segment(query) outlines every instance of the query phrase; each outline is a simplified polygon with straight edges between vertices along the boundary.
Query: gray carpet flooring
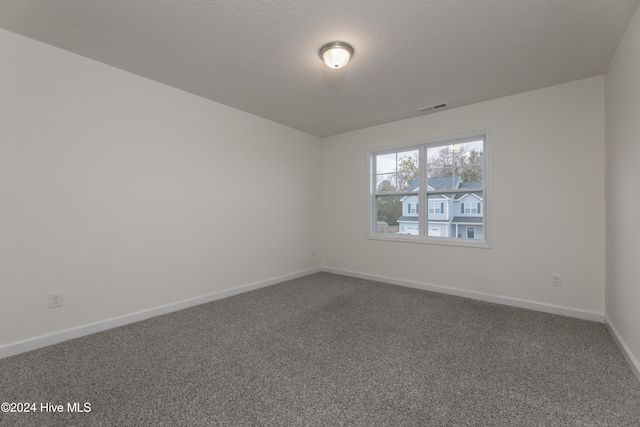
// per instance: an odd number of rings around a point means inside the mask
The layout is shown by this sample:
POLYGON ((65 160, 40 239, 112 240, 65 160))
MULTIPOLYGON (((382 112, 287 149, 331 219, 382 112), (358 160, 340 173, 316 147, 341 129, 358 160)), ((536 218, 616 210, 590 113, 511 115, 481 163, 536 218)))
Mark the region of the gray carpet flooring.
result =
POLYGON ((640 426, 640 385, 603 324, 324 273, 320 273, 0 360, 0 400, 4 402, 36 402, 37 413, 0 413, 0 426, 477 426, 640 426), (67 413, 67 402, 90 403, 91 412, 67 413), (41 413, 40 403, 64 404, 63 413, 41 413))

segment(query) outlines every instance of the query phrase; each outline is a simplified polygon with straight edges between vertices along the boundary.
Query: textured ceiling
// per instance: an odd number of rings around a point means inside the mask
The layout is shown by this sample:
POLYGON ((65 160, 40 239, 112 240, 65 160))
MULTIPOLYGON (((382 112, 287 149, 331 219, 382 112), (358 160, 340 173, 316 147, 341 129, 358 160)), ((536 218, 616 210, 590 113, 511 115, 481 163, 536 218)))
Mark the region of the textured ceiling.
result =
POLYGON ((603 74, 634 13, 640 0, 357 0, 344 1, 288 0, 271 1, 167 0, 0 0, 0 27, 268 119, 322 137, 418 115, 418 109, 445 102, 448 108, 603 74), (346 41, 354 47, 354 57, 344 69, 332 70, 324 65, 318 55, 319 48, 330 41, 346 41))

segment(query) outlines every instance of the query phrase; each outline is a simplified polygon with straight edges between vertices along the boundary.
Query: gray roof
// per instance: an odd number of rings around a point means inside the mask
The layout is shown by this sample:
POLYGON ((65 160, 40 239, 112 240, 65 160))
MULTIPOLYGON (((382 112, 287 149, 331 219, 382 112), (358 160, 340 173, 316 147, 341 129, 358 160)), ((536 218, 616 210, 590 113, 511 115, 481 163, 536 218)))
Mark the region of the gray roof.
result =
POLYGON ((418 216, 400 216, 402 217, 398 218, 398 222, 418 222, 418 216))
POLYGON ((405 191, 410 192, 412 192, 416 190, 419 186, 419 178, 416 178, 412 180, 405 191))
POLYGON ((446 190, 455 189, 459 188, 460 184, 460 176, 453 177, 449 176, 450 177, 433 177, 427 179, 427 184, 431 189, 436 190, 446 190))
POLYGON ((452 223, 461 223, 478 224, 482 224, 483 222, 483 218, 481 217, 471 217, 461 216, 457 216, 453 218, 452 223))
POLYGON ((428 194, 428 200, 432 202, 435 201, 440 201, 444 202, 445 200, 450 198, 451 194, 447 195, 448 194, 429 193, 431 194, 428 194))
POLYGON ((482 181, 476 181, 474 182, 462 182, 459 188, 462 189, 472 189, 483 188, 484 186, 484 182, 482 181))
POLYGON ((472 194, 477 196, 480 198, 484 197, 482 192, 469 192, 467 193, 459 193, 454 196, 455 200, 459 200, 460 199, 466 195, 472 194))

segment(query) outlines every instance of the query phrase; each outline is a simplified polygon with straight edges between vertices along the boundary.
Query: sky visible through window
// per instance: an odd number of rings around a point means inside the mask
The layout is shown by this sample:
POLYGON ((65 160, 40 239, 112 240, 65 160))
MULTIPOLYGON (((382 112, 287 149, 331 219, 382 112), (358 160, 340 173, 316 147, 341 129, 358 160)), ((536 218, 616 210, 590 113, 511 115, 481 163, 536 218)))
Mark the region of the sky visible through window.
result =
MULTIPOLYGON (((376 174, 378 177, 377 184, 385 180, 395 185, 397 183, 395 174, 399 171, 403 159, 414 157, 417 158, 419 150, 415 149, 412 150, 401 151, 385 154, 376 155, 376 174)), ((427 164, 437 156, 442 149, 447 148, 453 152, 463 150, 466 154, 475 151, 479 153, 483 153, 483 140, 444 145, 438 145, 427 148, 427 164)))

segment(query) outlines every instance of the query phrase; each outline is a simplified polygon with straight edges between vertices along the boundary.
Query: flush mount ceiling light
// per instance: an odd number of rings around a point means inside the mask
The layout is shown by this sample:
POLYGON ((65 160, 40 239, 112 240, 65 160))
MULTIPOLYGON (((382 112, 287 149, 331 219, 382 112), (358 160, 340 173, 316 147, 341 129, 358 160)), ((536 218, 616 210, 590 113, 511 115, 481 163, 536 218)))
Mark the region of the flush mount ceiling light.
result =
POLYGON ((341 42, 331 42, 321 48, 319 54, 329 68, 338 69, 344 67, 348 62, 353 53, 353 48, 349 44, 341 42))

